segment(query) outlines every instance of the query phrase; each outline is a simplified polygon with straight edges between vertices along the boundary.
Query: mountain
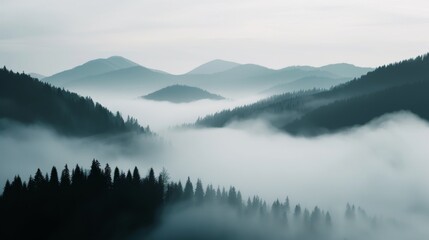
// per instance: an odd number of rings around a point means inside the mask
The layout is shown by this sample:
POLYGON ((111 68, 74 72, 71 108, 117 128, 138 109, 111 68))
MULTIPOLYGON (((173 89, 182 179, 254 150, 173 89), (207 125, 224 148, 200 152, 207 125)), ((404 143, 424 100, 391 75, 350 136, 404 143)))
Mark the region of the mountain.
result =
POLYGON ((107 91, 119 91, 134 95, 135 93, 143 91, 153 90, 162 87, 175 83, 170 74, 158 72, 142 66, 135 66, 133 67, 116 70, 96 75, 86 77, 69 82, 63 86, 69 89, 77 90, 86 89, 84 90, 107 91))
POLYGON ((206 63, 199 66, 187 73, 188 74, 211 74, 225 71, 231 69, 240 65, 240 64, 233 62, 217 59, 206 63))
POLYGON ((46 76, 36 73, 31 73, 27 74, 29 75, 33 78, 39 79, 40 80, 46 77, 46 76))
POLYGON ((301 66, 293 66, 282 69, 279 71, 287 72, 290 77, 295 71, 295 74, 305 72, 313 72, 314 74, 312 77, 307 74, 303 77, 286 83, 282 83, 271 87, 262 93, 276 94, 280 94, 285 92, 289 92, 312 89, 315 88, 321 88, 328 89, 339 84, 341 84, 366 74, 375 69, 371 68, 358 67, 351 64, 342 63, 338 64, 334 64, 326 65, 321 67, 301 66))
POLYGON ((426 119, 428 115, 419 107, 426 98, 423 94, 429 90, 427 82, 429 82, 429 54, 381 67, 347 83, 341 84, 329 90, 314 93, 306 91, 299 94, 285 94, 273 97, 254 104, 220 112, 206 117, 196 122, 197 126, 222 127, 234 120, 241 120, 264 116, 271 116, 267 119, 275 126, 293 133, 316 133, 321 129, 336 130, 362 124, 384 114, 403 110, 412 112, 426 119))
POLYGON ((332 64, 323 66, 318 68, 318 69, 323 71, 327 71, 339 76, 352 79, 355 78, 359 77, 366 74, 367 73, 374 70, 374 68, 360 67, 355 66, 355 65, 344 63, 339 63, 337 64, 332 64))
POLYGON ((41 82, 33 78, 28 75, 15 73, 4 68, 0 70, 0 119, 19 123, 27 125, 41 124, 55 130, 59 133, 72 136, 88 136, 125 133, 130 132, 143 133, 148 132, 138 125, 137 121, 131 118, 125 121, 119 113, 114 114, 99 104, 93 102, 89 97, 85 98, 73 93, 51 86, 50 84, 41 82))
POLYGON ((104 59, 97 59, 89 61, 81 65, 68 70, 64 71, 43 79, 46 82, 48 82, 57 86, 62 86, 68 83, 68 82, 91 76, 106 73, 112 71, 138 66, 139 65, 125 58, 118 56, 114 56, 104 59))
POLYGON ((310 76, 308 77, 304 77, 293 81, 289 83, 280 84, 270 88, 262 92, 268 94, 279 94, 287 92, 291 92, 303 90, 307 90, 315 88, 324 89, 328 89, 339 84, 345 83, 351 79, 347 78, 335 78, 315 76, 310 76))
POLYGON ((200 100, 205 99, 220 100, 225 98, 220 96, 206 91, 202 89, 196 87, 192 87, 184 85, 172 85, 159 90, 142 97, 146 99, 158 101, 167 101, 175 103, 186 103, 200 100))

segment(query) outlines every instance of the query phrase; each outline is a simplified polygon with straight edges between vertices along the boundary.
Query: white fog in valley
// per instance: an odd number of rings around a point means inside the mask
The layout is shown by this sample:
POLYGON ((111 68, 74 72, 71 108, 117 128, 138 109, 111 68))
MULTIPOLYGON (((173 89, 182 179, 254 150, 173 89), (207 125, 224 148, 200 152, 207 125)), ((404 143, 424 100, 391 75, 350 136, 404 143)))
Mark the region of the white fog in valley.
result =
MULTIPOLYGON (((342 218, 346 203, 352 203, 365 209, 369 215, 400 223, 406 230, 403 236, 413 232, 415 239, 422 239, 429 234, 424 228, 429 222, 429 196, 426 191, 429 187, 429 178, 427 174, 429 150, 427 143, 429 132, 429 124, 410 113, 402 112, 384 116, 364 126, 339 133, 310 138, 292 136, 274 131, 262 121, 236 122, 223 129, 186 129, 164 128, 159 134, 167 146, 161 153, 150 155, 140 148, 145 145, 145 140, 138 141, 135 145, 125 148, 92 139, 73 139, 59 136, 42 127, 25 127, 15 126, 6 128, 0 136, 0 150, 3 159, 0 163, 1 184, 18 173, 26 179, 38 167, 47 173, 54 164, 60 168, 66 163, 70 165, 78 164, 88 168, 92 159, 97 158, 103 164, 108 163, 112 166, 118 166, 124 169, 131 169, 137 165, 143 173, 153 166, 157 172, 166 167, 172 180, 180 180, 184 182, 189 175, 194 182, 199 177, 204 183, 228 188, 232 185, 239 189, 246 200, 248 196, 259 195, 270 203, 277 198, 283 199, 289 196, 292 204, 300 203, 310 209, 316 205, 331 212, 334 218, 342 218)), ((167 121, 159 125, 159 130, 164 125, 179 122, 167 121)), ((182 106, 170 105, 171 109, 163 109, 167 112, 182 106)), ((127 104, 123 109, 134 106, 127 104)), ((158 116, 164 115, 148 114, 158 116)))

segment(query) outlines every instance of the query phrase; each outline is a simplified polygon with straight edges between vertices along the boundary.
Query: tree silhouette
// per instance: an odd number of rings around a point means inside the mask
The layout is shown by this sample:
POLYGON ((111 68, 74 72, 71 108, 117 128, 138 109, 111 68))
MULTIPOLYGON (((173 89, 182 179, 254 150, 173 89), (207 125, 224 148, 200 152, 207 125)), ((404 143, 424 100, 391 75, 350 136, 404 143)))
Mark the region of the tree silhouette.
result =
MULTIPOLYGON (((34 177, 30 177, 27 184, 23 183, 19 176, 15 176, 12 182, 7 180, 0 201, 0 235, 0 239, 119 239, 127 238, 136 231, 143 228, 151 229, 161 221, 162 213, 165 209, 176 209, 169 207, 177 204, 181 208, 191 208, 205 204, 215 204, 237 212, 237 216, 243 219, 250 217, 263 221, 272 220, 271 224, 276 224, 280 227, 289 229, 304 239, 330 239, 327 234, 331 232, 332 220, 329 212, 325 212, 316 207, 311 213, 306 209, 301 213, 301 206, 297 204, 294 210, 294 217, 288 220, 288 197, 283 204, 278 199, 272 203, 270 212, 267 208, 267 203, 257 196, 249 197, 245 205, 243 202, 241 192, 232 186, 226 192, 225 188, 214 190, 213 186, 209 184, 204 192, 201 180, 197 180, 195 190, 189 176, 183 189, 181 182, 171 182, 166 180, 168 175, 165 171, 161 172, 156 179, 154 169, 149 170, 148 174, 139 181, 140 175, 138 169, 134 168, 133 173, 129 170, 125 173, 116 167, 113 174, 113 184, 111 178, 111 168, 107 163, 103 170, 99 162, 94 159, 88 172, 76 164, 71 177, 66 164, 58 181, 57 169, 53 167, 49 178, 44 176, 41 170, 37 169, 34 177)), ((376 221, 366 215, 363 210, 359 208, 359 216, 373 226, 377 226, 376 221)), ((353 216, 356 208, 347 204, 346 216, 353 216)))
POLYGON ((60 183, 61 188, 64 189, 70 186, 71 184, 70 173, 67 165, 65 165, 65 167, 63 171, 62 171, 60 183))
POLYGON ((50 182, 49 180, 50 185, 53 190, 57 190, 59 186, 59 179, 57 170, 55 166, 53 168, 52 166, 50 177, 50 182))
POLYGON ((186 200, 190 200, 193 199, 194 195, 194 192, 192 182, 191 182, 189 177, 188 177, 185 185, 184 194, 183 193, 185 201, 186 200))
POLYGON ((196 184, 195 193, 195 199, 197 202, 198 203, 202 203, 204 200, 204 192, 201 180, 199 179, 198 179, 196 184))

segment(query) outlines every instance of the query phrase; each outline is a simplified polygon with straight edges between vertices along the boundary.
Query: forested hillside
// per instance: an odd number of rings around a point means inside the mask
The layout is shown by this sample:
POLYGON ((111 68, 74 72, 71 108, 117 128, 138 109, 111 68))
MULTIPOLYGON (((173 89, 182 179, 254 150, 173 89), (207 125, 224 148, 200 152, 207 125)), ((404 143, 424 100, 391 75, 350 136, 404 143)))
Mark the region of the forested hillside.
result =
POLYGON ((25 74, 14 73, 4 67, 0 72, 0 119, 28 125, 33 124, 40 124, 53 129, 62 134, 74 136, 90 136, 102 134, 113 134, 129 132, 134 132, 145 133, 147 131, 139 125, 135 119, 131 118, 124 120, 119 113, 114 114, 98 103, 94 103, 90 97, 85 98, 73 93, 52 86, 46 83, 43 83, 25 74))
POLYGON ((387 113, 391 113, 399 111, 409 111, 424 119, 429 120, 429 110, 428 106, 429 100, 429 81, 424 81, 391 88, 374 93, 348 99, 338 101, 310 112, 303 117, 285 126, 284 129, 292 133, 311 134, 311 135, 323 132, 339 130, 347 127, 363 125, 375 118, 387 113))
POLYGON ((315 93, 322 91, 318 89, 314 89, 312 90, 302 91, 289 93, 273 96, 250 105, 235 108, 231 110, 224 110, 218 113, 201 118, 198 119, 195 124, 196 126, 223 127, 232 121, 254 119, 260 117, 267 117, 279 124, 283 122, 283 117, 288 118, 294 118, 307 111, 308 108, 313 106, 305 105, 305 103, 310 101, 315 93), (288 116, 284 115, 282 116, 279 114, 287 112, 288 116))
POLYGON ((407 110, 428 119, 426 111, 420 107, 423 103, 427 102, 425 93, 429 91, 429 54, 381 67, 359 78, 325 91, 316 92, 297 96, 293 98, 289 98, 282 95, 272 97, 263 101, 264 104, 258 103, 220 112, 196 121, 196 126, 221 127, 235 120, 243 120, 260 117, 267 113, 281 115, 282 122, 277 119, 270 122, 275 126, 291 132, 312 132, 308 129, 318 126, 327 130, 333 130, 363 124, 374 118, 393 111, 407 110))

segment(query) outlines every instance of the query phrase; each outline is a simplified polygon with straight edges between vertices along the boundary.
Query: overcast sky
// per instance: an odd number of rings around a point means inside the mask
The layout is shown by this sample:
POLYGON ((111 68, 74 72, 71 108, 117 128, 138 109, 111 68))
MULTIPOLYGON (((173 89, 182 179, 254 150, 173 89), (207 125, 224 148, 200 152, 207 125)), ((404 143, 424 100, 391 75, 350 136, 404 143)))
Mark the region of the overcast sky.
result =
POLYGON ((245 63, 255 63, 274 68, 279 68, 290 65, 321 65, 339 62, 347 62, 363 66, 376 66, 429 52, 429 1, 425 0, 274 0, 150 0, 62 0, 0 0, 0 64, 18 71, 35 72, 48 75, 73 67, 91 59, 108 57, 114 55, 121 55, 145 66, 175 73, 183 73, 202 63, 215 59, 222 59, 245 63))

